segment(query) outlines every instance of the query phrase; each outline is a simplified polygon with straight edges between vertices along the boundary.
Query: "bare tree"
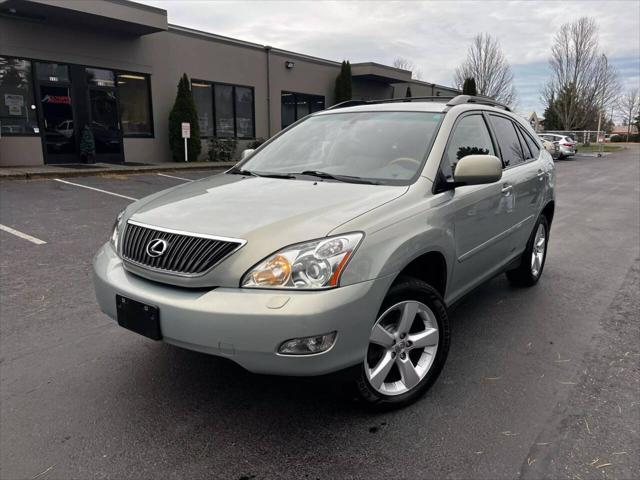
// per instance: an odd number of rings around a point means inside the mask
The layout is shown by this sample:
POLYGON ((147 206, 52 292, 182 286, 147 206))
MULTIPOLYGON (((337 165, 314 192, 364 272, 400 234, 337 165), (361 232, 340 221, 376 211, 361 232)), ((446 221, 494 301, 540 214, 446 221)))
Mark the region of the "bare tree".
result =
POLYGON ((513 105, 517 97, 513 81, 513 73, 497 39, 488 34, 477 34, 468 50, 466 60, 455 70, 454 83, 458 89, 462 89, 465 79, 470 78, 475 79, 478 95, 489 97, 508 105, 513 105))
POLYGON ((542 96, 557 115, 564 129, 569 130, 587 128, 613 100, 618 87, 616 71, 609 65, 607 58, 600 50, 598 44, 598 27, 593 18, 583 17, 573 22, 564 24, 556 34, 549 63, 552 73, 552 77, 544 88, 542 96), (549 102, 555 97, 554 103, 549 102))
POLYGON ((396 57, 393 61, 393 66, 400 69, 412 71, 412 78, 419 80, 423 79, 422 78, 422 71, 418 68, 416 66, 413 62, 403 57, 396 57))
POLYGON ((626 140, 628 143, 634 118, 637 116, 640 109, 640 96, 638 88, 633 88, 619 97, 617 100, 616 105, 618 112, 623 116, 625 125, 627 125, 627 133, 626 140))

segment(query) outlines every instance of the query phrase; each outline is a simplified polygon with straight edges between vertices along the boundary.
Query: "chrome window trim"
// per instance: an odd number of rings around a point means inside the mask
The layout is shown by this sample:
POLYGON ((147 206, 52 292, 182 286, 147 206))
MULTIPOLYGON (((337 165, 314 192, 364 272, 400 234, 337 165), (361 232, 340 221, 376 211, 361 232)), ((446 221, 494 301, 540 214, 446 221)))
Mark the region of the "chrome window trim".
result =
MULTIPOLYGON (((218 236, 191 232, 180 230, 156 226, 129 219, 126 223, 141 227, 162 232, 186 236, 234 243, 238 243, 238 246, 220 259, 208 269, 200 273, 182 273, 148 266, 142 263, 134 261, 121 254, 121 258, 125 264, 132 265, 140 269, 155 272, 161 274, 186 278, 194 278, 201 277, 207 274, 217 266, 244 246, 247 242, 247 240, 229 237, 218 236)), ((124 239, 127 230, 125 226, 122 239, 124 239)))

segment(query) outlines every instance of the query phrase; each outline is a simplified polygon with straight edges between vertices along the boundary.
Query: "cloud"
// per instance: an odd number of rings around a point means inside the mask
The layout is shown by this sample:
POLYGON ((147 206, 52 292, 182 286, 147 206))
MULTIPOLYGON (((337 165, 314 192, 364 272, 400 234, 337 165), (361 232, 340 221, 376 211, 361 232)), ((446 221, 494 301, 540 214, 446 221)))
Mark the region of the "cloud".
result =
POLYGON ((369 61, 391 64, 394 58, 400 56, 411 60, 422 72, 424 80, 448 85, 452 83, 453 71, 465 58, 468 45, 478 32, 489 32, 497 38, 513 68, 520 99, 520 108, 540 110, 539 91, 548 74, 546 64, 555 33, 561 25, 585 15, 594 16, 600 28, 600 46, 614 64, 619 65, 624 84, 637 83, 639 65, 632 61, 640 56, 640 3, 624 1, 595 2, 591 1, 553 2, 549 1, 415 2, 369 2, 247 1, 137 0, 167 10, 170 22, 223 35, 334 60, 369 61))

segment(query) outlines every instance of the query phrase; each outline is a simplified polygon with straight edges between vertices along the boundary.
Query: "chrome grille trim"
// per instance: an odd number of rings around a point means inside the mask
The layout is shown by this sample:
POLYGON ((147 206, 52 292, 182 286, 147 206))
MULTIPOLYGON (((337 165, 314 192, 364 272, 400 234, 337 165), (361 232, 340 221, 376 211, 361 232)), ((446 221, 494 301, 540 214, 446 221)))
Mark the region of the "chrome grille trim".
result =
POLYGON ((204 275, 229 256, 247 244, 246 240, 234 238, 188 232, 150 225, 129 219, 122 234, 120 253, 125 262, 151 271, 185 277, 195 277, 204 275), (155 258, 151 257, 145 252, 149 242, 155 238, 165 239, 168 243, 167 251, 155 258))

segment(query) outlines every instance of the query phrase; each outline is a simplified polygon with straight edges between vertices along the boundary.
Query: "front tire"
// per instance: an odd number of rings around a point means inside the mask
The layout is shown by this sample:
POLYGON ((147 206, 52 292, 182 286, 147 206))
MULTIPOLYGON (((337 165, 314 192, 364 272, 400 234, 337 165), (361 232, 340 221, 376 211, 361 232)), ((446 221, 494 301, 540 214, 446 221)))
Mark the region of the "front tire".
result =
POLYGON ((369 344, 365 358, 357 376, 356 385, 359 395, 368 405, 380 408, 397 408, 406 406, 421 397, 436 380, 445 363, 450 343, 450 329, 446 307, 440 294, 432 287, 426 283, 411 277, 402 277, 390 289, 384 300, 370 335, 369 344))
POLYGON ((542 274, 545 264, 549 237, 549 225, 547 219, 544 215, 540 215, 534 227, 522 257, 520 267, 506 272, 506 275, 511 284, 515 286, 527 287, 535 285, 539 280, 542 274))

